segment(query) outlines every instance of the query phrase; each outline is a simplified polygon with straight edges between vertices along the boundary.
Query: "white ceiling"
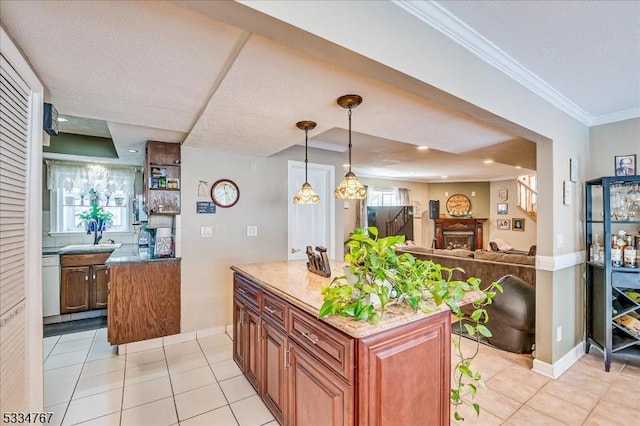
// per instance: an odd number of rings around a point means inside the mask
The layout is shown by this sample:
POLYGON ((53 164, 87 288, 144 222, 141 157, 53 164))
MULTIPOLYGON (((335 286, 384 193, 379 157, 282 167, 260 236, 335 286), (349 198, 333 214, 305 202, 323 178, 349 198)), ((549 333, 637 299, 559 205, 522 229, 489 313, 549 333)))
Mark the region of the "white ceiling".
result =
MULTIPOLYGON (((69 2, 33 1, 2 1, 0 16, 3 25, 21 47, 49 91, 51 101, 63 116, 81 117, 106 122, 122 162, 141 165, 144 140, 150 139, 177 142, 192 146, 252 155, 268 156, 305 141, 295 122, 309 118, 319 124, 309 135, 315 146, 347 147, 347 112, 335 103, 338 96, 349 93, 359 93, 365 101, 353 111, 354 172, 365 175, 420 181, 440 181, 445 173, 450 181, 507 179, 535 168, 535 147, 533 143, 421 97, 257 34, 216 19, 220 3, 195 2, 194 10, 183 7, 186 3, 97 1, 69 2), (416 155, 416 146, 422 145, 432 148, 416 155), (127 149, 140 149, 140 153, 129 153, 127 149)), ((603 6, 575 8, 560 2, 451 2, 442 3, 510 55, 567 97, 587 120, 640 108, 640 24, 631 29, 637 7, 612 4, 612 16, 603 6), (573 79, 566 77, 578 69, 589 69, 573 79), (586 41, 597 48, 586 54, 586 41), (599 16, 610 16, 603 25, 599 16)), ((427 12, 413 8, 411 12, 425 18, 427 12)), ((73 120, 65 129, 74 132, 73 120)), ((396 2, 407 10, 407 2, 396 2)))

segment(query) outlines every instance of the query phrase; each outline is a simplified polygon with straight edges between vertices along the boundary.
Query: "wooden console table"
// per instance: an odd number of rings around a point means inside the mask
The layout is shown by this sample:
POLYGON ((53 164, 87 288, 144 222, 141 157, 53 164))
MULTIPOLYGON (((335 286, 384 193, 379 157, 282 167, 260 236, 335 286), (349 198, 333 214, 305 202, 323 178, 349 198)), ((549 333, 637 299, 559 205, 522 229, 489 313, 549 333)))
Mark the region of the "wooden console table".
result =
POLYGON ((488 218, 437 218, 439 219, 434 219, 435 227, 434 237, 436 242, 435 248, 441 249, 445 248, 445 234, 450 233, 454 233, 460 235, 468 234, 472 242, 469 246, 469 249, 474 251, 483 248, 483 224, 488 218))

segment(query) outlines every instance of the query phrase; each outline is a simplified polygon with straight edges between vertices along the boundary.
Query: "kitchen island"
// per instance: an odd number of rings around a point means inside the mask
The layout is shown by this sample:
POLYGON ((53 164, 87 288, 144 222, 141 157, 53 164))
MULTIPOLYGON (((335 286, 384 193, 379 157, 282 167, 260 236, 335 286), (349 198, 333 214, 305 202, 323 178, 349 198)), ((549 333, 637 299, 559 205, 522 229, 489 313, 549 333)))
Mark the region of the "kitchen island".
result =
POLYGON ((108 325, 108 340, 110 344, 117 345, 171 335, 180 333, 181 307, 181 283, 180 258, 155 256, 152 248, 133 245, 124 245, 113 251, 105 263, 109 269, 107 321, 108 325))
MULTIPOLYGON (((325 278, 306 271, 306 261, 279 261, 231 266, 234 273, 234 359, 279 422, 288 425, 449 425, 450 375, 450 312, 448 308, 437 309, 429 315, 406 308, 399 310, 388 309, 378 324, 374 325, 341 317, 316 318, 322 303, 321 289, 330 283, 332 278, 325 278)), ((333 277, 342 274, 343 263, 331 262, 333 277)))

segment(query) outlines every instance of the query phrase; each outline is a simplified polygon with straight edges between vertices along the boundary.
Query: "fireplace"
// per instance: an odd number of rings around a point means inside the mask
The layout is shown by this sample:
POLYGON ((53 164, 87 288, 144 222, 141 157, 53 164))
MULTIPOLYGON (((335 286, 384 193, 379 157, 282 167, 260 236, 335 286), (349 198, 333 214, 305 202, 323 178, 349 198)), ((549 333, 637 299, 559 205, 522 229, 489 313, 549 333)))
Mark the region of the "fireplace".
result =
POLYGON ((476 251, 483 248, 483 223, 488 219, 484 218, 441 218, 434 219, 435 225, 435 231, 434 236, 435 244, 435 248, 445 249, 448 248, 463 248, 476 251))

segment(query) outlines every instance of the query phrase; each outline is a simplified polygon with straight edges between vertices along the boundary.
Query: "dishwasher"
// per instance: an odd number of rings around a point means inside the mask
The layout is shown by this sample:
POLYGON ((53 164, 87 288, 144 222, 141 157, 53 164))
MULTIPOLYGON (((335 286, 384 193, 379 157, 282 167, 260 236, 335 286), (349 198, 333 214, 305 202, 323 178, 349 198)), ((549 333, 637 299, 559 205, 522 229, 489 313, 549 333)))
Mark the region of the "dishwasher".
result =
POLYGON ((43 255, 42 260, 42 281, 43 289, 42 298, 43 308, 42 313, 43 317, 60 315, 60 265, 59 254, 53 255, 43 255))

